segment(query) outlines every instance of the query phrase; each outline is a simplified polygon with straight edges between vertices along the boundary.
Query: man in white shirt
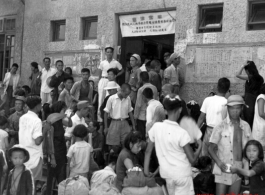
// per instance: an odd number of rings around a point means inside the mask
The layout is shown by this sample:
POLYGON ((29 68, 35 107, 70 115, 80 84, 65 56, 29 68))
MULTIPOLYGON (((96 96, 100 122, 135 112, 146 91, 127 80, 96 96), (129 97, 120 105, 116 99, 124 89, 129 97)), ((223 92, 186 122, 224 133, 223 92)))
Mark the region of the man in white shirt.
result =
POLYGON ((135 126, 135 122, 132 113, 133 109, 131 105, 131 100, 129 96, 131 92, 131 90, 130 85, 125 83, 121 86, 121 90, 116 94, 110 96, 107 102, 106 106, 104 110, 105 111, 104 118, 105 129, 104 132, 106 136, 107 134, 106 140, 106 144, 110 146, 110 149, 113 149, 116 154, 118 154, 121 147, 126 136, 131 130, 131 129, 127 120, 130 117, 132 123, 133 129, 134 130, 136 130, 135 126), (109 128, 108 127, 107 123, 108 119, 108 114, 110 115, 111 121, 109 128))
POLYGON ((217 95, 209 97, 206 98, 203 103, 201 109, 201 113, 197 123, 198 127, 201 127, 206 118, 207 129, 204 136, 203 141, 202 152, 202 156, 209 156, 208 151, 209 144, 209 140, 210 138, 214 127, 221 123, 226 117, 227 113, 227 110, 225 106, 227 102, 227 100, 225 96, 228 91, 230 87, 230 83, 229 79, 225 78, 220 78, 222 79, 219 79, 217 88, 218 90, 217 95))
POLYGON ((50 93, 52 90, 47 83, 47 79, 49 83, 49 81, 54 74, 56 74, 57 70, 53 68, 50 67, 51 61, 51 59, 47 57, 46 56, 43 60, 44 66, 45 68, 42 69, 41 74, 41 96, 42 104, 46 103, 51 100, 50 93))
POLYGON ((151 128, 155 122, 162 122, 165 118, 165 111, 163 106, 160 102, 160 101, 154 99, 153 97, 154 95, 152 89, 151 89, 147 87, 147 88, 144 89, 142 93, 144 100, 147 104, 146 113, 146 135, 148 138, 148 132, 151 128))
POLYGON ((29 96, 26 101, 26 103, 29 109, 29 111, 20 118, 19 123, 19 144, 23 145, 29 153, 30 157, 29 161, 24 164, 32 171, 32 173, 35 181, 40 180, 42 176, 42 167, 43 151, 42 147, 43 135, 46 134, 46 128, 42 129, 42 122, 38 116, 38 115, 42 108, 40 96, 29 96))
MULTIPOLYGON (((99 109, 103 102, 106 95, 104 89, 106 87, 109 80, 108 79, 108 73, 107 71, 111 68, 116 68, 120 71, 119 72, 116 77, 118 77, 123 74, 124 70, 123 70, 122 66, 117 60, 113 59, 113 54, 114 48, 112 47, 106 47, 105 50, 105 52, 107 59, 101 62, 99 68, 100 72, 99 74, 98 93, 99 94, 98 107, 99 109)), ((98 109, 98 121, 101 122, 102 122, 102 120, 100 114, 100 110, 98 109)))

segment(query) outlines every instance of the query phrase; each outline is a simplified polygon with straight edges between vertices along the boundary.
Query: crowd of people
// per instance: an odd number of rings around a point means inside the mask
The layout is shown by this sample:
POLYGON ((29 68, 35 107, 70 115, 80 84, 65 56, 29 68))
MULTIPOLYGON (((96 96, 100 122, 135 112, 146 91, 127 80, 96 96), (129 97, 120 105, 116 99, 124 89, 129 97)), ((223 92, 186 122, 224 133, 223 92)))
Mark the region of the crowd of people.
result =
POLYGON ((126 68, 113 58, 114 47, 105 48, 106 59, 99 66, 100 74, 98 86, 90 78, 90 70, 86 68, 81 69, 81 79, 74 78, 71 67, 65 67, 62 60, 56 61, 55 68, 51 67, 51 59, 46 56, 43 60, 44 69, 36 62, 31 62, 30 86, 21 86, 18 70, 18 64, 13 64, 10 71, 6 74, 3 82, 4 90, 0 107, 0 194, 13 195, 32 195, 41 190, 43 194, 51 195, 56 193, 67 178, 83 177, 90 183, 89 194, 127 194, 178 195, 211 194, 221 195, 243 193, 242 185, 248 189, 250 194, 265 194, 265 166, 264 162, 265 138, 265 84, 253 61, 247 61, 234 76, 246 81, 244 97, 230 92, 230 82, 228 78, 220 78, 217 83, 217 90, 204 99, 201 107, 193 100, 187 103, 179 96, 180 89, 185 83, 185 76, 180 68, 181 58, 177 53, 164 53, 164 63, 147 56, 143 59, 137 54, 130 54, 126 68), (125 74, 125 82, 119 85, 116 80, 125 74), (167 66, 163 71, 161 67, 163 63, 167 66))

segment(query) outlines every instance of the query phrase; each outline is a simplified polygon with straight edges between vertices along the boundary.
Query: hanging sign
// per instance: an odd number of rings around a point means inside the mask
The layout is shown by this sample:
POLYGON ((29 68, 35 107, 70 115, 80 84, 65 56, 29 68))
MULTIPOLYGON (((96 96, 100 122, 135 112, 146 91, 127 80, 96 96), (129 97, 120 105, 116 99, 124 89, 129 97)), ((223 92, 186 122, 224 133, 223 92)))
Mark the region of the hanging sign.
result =
POLYGON ((170 11, 166 12, 145 13, 141 14, 129 15, 120 16, 120 25, 122 36, 123 37, 145 36, 152 35, 154 35, 175 34, 175 23, 176 11, 170 11))

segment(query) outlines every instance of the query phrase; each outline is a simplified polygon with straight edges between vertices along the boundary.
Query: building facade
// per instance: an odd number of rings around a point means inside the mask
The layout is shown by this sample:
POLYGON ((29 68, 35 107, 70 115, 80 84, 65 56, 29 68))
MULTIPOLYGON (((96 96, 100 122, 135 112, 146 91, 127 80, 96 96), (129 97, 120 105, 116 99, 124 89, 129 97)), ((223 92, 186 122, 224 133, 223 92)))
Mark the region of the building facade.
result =
MULTIPOLYGON (((56 60, 61 59, 69 66, 73 68, 77 78, 82 67, 90 67, 92 71, 92 77, 97 78, 97 66, 104 57, 104 48, 109 45, 115 47, 115 56, 125 69, 127 56, 131 53, 148 54, 153 53, 157 59, 161 59, 164 52, 180 52, 182 56, 182 67, 186 73, 186 83, 181 90, 181 94, 186 101, 193 99, 200 102, 212 91, 216 91, 216 83, 220 77, 227 77, 232 81, 231 93, 244 94, 244 83, 235 78, 236 71, 248 60, 253 60, 258 66, 261 75, 265 76, 264 64, 265 60, 265 38, 264 34, 265 26, 265 6, 264 1, 256 0, 167 0, 147 0, 143 1, 117 0, 44 0, 40 1, 32 0, 25 0, 24 4, 19 0, 0 0, 0 18, 16 17, 15 30, 11 33, 15 34, 14 53, 8 63, 0 56, 2 72, 6 71, 12 61, 21 65, 20 71, 23 83, 28 84, 28 78, 30 74, 30 62, 35 61, 42 65, 42 59, 46 56, 51 57, 53 65, 56 60), (168 13, 174 12, 174 33, 159 35, 160 34, 142 36, 122 37, 121 16, 132 16, 132 23, 136 22, 134 16, 144 14, 152 16, 159 12, 168 13)), ((0 32, 0 42, 5 33, 4 50, 7 46, 8 32, 0 32)), ((6 58, 9 54, 2 57, 6 58)))

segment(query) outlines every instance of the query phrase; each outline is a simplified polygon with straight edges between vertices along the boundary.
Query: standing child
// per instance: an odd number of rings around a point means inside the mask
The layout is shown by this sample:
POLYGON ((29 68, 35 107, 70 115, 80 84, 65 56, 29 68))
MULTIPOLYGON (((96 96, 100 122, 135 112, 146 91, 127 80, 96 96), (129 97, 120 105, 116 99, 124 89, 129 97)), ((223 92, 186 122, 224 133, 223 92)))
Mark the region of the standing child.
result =
POLYGON ((163 122, 156 122, 148 132, 149 136, 148 145, 146 150, 144 166, 144 171, 147 176, 153 176, 149 172, 149 166, 151 153, 155 145, 155 147, 157 156, 159 161, 160 169, 160 174, 162 178, 166 179, 167 187, 169 195, 179 194, 184 195, 194 195, 194 192, 192 176, 191 164, 194 164, 200 153, 202 145, 200 141, 198 141, 199 146, 194 154, 189 144, 191 139, 187 131, 180 127, 178 123, 176 122, 178 119, 182 110, 182 106, 180 96, 173 94, 166 96, 163 101, 164 106, 168 114, 168 119, 163 122))
POLYGON ((87 128, 84 125, 80 124, 76 126, 75 127, 73 133, 73 134, 75 138, 75 144, 72 145, 69 149, 67 156, 68 160, 67 173, 67 177, 73 177, 77 175, 81 175, 82 176, 87 177, 88 171, 89 173, 90 157, 91 153, 93 150, 90 144, 84 141, 88 134, 87 128))
POLYGON ((244 169, 234 166, 231 167, 231 171, 232 173, 236 173, 242 175, 246 177, 250 177, 250 194, 252 194, 265 195, 265 165, 263 161, 264 156, 263 151, 263 149, 261 143, 255 140, 252 140, 248 141, 244 149, 243 153, 244 157, 249 161, 246 161, 246 163, 247 167, 249 162, 250 164, 251 169, 249 170, 244 169))
POLYGON ((6 117, 2 116, 0 116, 0 150, 3 150, 4 153, 8 148, 9 146, 8 137, 8 132, 7 134, 6 129, 8 125, 8 121, 6 117))
POLYGON ((30 157, 29 152, 21 145, 14 145, 8 152, 8 154, 14 166, 14 169, 10 171, 8 178, 7 189, 6 194, 9 195, 15 195, 19 194, 20 195, 33 195, 34 193, 34 186, 33 177, 31 171, 23 164, 28 161, 30 157))

